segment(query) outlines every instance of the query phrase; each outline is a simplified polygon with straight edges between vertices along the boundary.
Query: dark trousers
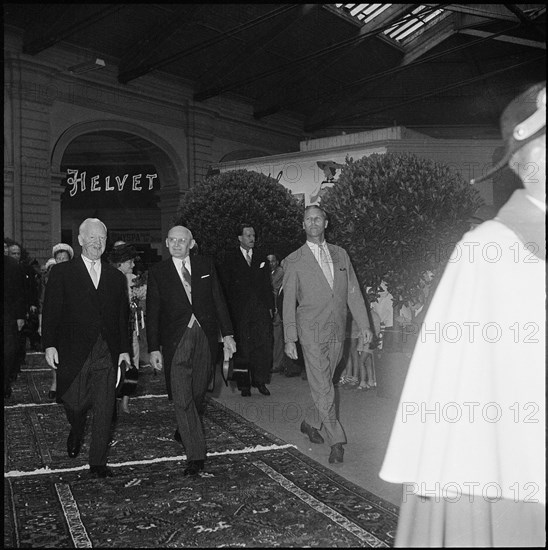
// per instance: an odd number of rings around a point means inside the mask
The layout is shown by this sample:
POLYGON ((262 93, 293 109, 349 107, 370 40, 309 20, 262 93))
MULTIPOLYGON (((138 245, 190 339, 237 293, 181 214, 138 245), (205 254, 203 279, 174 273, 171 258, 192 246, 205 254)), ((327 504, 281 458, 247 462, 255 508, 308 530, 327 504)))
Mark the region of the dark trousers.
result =
POLYGON ((238 389, 249 388, 250 384, 256 386, 268 383, 270 379, 270 374, 272 363, 272 352, 273 348, 272 329, 272 321, 267 310, 257 308, 256 310, 249 310, 247 318, 241 319, 238 323, 238 329, 237 352, 235 358, 242 362, 247 362, 249 369, 250 377, 242 377, 237 379, 238 389))
POLYGON ((202 418, 206 407, 205 397, 212 370, 211 354, 207 337, 197 322, 191 327, 186 329, 179 343, 174 355, 171 366, 171 386, 177 424, 188 460, 202 460, 206 458, 206 444, 202 418))
POLYGON ((61 396, 65 409, 66 415, 74 435, 78 439, 82 437, 85 427, 88 409, 92 409, 93 417, 91 432, 91 441, 89 453, 89 464, 93 466, 106 465, 111 425, 115 403, 116 368, 107 345, 100 335, 81 370, 65 394, 61 396))
POLYGON ((19 365, 17 358, 19 339, 16 320, 10 320, 4 319, 4 351, 3 355, 4 359, 4 392, 6 392, 15 378, 18 371, 19 365))

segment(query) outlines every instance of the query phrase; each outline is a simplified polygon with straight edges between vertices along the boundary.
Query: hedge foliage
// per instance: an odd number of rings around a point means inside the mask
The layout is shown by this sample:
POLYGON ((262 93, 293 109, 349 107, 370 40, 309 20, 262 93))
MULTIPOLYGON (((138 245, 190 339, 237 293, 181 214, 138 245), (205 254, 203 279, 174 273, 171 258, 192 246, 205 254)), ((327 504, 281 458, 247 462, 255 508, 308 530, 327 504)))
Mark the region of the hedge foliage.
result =
POLYGON ((329 241, 344 247, 348 251, 362 286, 378 286, 383 278, 396 301, 409 299, 414 293, 421 274, 428 268, 440 273, 456 243, 468 228, 466 220, 482 202, 477 191, 446 166, 409 154, 371 154, 356 161, 348 157, 338 180, 322 199, 322 205, 328 213, 330 221, 329 241))
POLYGON ((219 262, 223 261, 226 250, 238 248, 239 243, 237 237, 239 223, 248 223, 254 227, 257 237, 256 247, 266 253, 277 253, 280 260, 305 242, 302 227, 303 207, 286 188, 273 178, 253 171, 241 170, 232 170, 210 177, 192 187, 185 196, 184 203, 178 213, 177 223, 187 226, 192 232, 202 254, 211 255, 219 262))

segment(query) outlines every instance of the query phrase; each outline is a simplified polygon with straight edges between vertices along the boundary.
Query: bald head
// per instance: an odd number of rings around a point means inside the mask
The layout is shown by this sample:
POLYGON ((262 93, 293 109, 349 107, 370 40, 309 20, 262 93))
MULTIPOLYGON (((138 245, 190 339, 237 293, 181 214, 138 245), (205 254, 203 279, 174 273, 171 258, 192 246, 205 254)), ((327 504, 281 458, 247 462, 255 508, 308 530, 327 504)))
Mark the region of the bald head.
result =
POLYGON ((183 226, 174 226, 169 231, 166 240, 166 244, 172 257, 183 259, 189 255, 190 249, 194 247, 195 243, 191 231, 187 228, 183 226))

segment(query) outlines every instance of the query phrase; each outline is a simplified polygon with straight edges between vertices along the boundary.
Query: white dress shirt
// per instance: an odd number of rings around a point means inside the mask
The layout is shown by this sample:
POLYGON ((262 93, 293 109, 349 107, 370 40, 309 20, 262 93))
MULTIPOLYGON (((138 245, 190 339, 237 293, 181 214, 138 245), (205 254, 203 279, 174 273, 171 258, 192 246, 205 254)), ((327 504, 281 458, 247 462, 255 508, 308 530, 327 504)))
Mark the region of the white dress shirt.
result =
POLYGON ((333 263, 326 240, 320 245, 307 240, 306 241, 316 260, 320 266, 322 265, 321 261, 320 252, 320 248, 323 247, 326 254, 327 261, 333 278, 334 278, 334 270, 333 263))
POLYGON ((95 271, 97 274, 97 284, 99 284, 102 270, 101 267, 101 261, 100 259, 96 260, 91 260, 83 255, 81 257, 87 269, 90 274, 90 278, 91 278, 91 274, 90 272, 92 264, 93 262, 95 271))
POLYGON ((244 248, 240 246, 240 249, 243 255, 247 262, 248 256, 250 260, 252 259, 253 251, 253 249, 249 249, 247 252, 244 248))

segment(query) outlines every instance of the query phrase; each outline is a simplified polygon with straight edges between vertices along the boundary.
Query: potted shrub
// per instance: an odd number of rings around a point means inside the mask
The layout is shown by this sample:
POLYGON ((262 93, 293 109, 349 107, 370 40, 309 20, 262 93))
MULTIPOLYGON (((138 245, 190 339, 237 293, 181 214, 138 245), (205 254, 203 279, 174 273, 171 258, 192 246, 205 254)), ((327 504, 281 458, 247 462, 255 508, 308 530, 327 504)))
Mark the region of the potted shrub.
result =
POLYGON ((273 251, 281 258, 298 248, 302 243, 302 206, 285 187, 273 178, 253 171, 241 170, 233 170, 209 177, 192 187, 185 196, 183 205, 179 209, 177 222, 190 227, 201 253, 214 257, 218 263, 222 264, 226 250, 238 248, 237 229, 240 222, 249 222, 254 228, 258 238, 257 247, 266 253, 273 251))
MULTIPOLYGON (((322 199, 322 205, 330 215, 329 240, 344 247, 350 255, 363 291, 369 286, 377 292, 382 281, 386 282, 387 289, 392 294, 396 308, 414 297, 421 282, 421 274, 430 269, 439 277, 455 245, 468 228, 466 220, 482 202, 477 191, 447 166, 409 154, 386 153, 370 155, 357 160, 348 157, 338 180, 326 193, 322 199)), ((397 338, 385 339, 386 344, 377 356, 376 365, 378 390, 380 395, 399 397, 414 344, 412 330, 396 334, 397 338)))

